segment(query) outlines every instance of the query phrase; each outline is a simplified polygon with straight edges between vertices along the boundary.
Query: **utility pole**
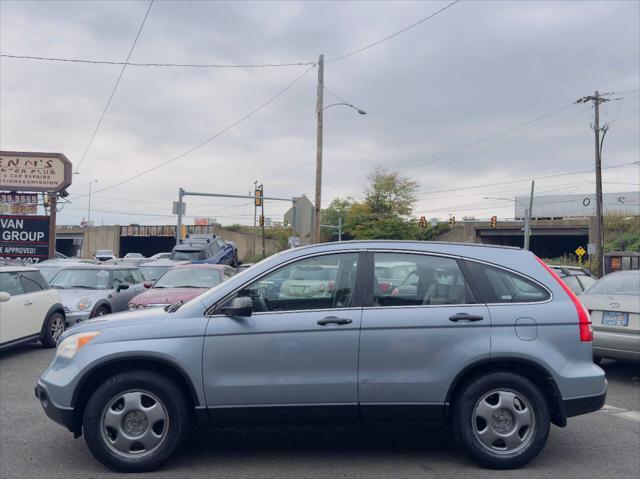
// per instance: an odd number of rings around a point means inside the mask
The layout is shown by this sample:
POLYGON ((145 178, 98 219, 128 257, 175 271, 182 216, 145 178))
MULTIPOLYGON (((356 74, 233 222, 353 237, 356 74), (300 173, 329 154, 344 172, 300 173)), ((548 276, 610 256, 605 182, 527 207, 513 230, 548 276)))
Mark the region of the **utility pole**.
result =
POLYGON ((532 219, 533 198, 535 181, 532 180, 531 185, 531 189, 529 201, 529 206, 526 212, 525 224, 524 241, 524 250, 530 250, 531 223, 532 219))
POLYGON ((49 259, 55 258, 56 242, 56 226, 57 204, 57 192, 50 192, 49 195, 49 248, 48 255, 49 259))
POLYGON ((338 222, 338 241, 342 241, 342 223, 343 221, 342 217, 339 217, 338 222))
MULTIPOLYGON (((257 202, 254 198, 254 221, 253 225, 254 227, 252 232, 253 238, 253 250, 252 252, 255 259, 256 253, 256 239, 257 217, 257 202)), ((256 179, 254 182, 254 187, 252 195, 255 196, 258 189, 258 185, 257 187, 258 182, 256 179)))
POLYGON ((314 242, 319 244, 320 240, 321 208, 322 171, 323 128, 323 95, 324 89, 323 85, 324 81, 324 55, 320 53, 318 64, 317 104, 317 141, 316 164, 315 195, 314 235, 314 242))
POLYGON ((176 244, 179 245, 182 241, 182 221, 183 213, 182 209, 184 190, 183 188, 179 188, 178 202, 177 207, 177 221, 176 240, 176 244))
POLYGON ((600 132, 603 131, 603 140, 609 125, 605 125, 602 129, 600 126, 599 104, 610 100, 601 97, 597 89, 592 96, 586 96, 578 99, 575 103, 584 103, 593 101, 594 105, 594 125, 592 126, 595 134, 595 167, 596 189, 596 205, 597 231, 595 249, 595 254, 596 258, 594 272, 598 276, 604 275, 604 232, 603 209, 602 184, 601 164, 602 144, 600 137, 600 132))
MULTIPOLYGON (((266 256, 265 239, 265 227, 264 204, 264 199, 262 199, 261 202, 261 219, 262 241, 262 256, 263 260, 266 256)), ((264 188, 262 183, 260 186, 261 194, 261 198, 264 198, 264 188)))

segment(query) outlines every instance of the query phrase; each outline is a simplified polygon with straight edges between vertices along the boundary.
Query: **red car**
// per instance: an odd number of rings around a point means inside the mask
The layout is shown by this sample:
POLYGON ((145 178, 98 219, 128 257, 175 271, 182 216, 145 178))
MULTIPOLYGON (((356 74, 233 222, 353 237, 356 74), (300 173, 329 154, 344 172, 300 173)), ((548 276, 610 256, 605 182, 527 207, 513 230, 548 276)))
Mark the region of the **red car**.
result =
POLYGON ((236 270, 226 265, 214 264, 186 264, 171 268, 154 283, 150 282, 143 283, 148 290, 132 298, 128 305, 129 310, 144 308, 164 307, 182 301, 188 301, 236 274, 236 270))

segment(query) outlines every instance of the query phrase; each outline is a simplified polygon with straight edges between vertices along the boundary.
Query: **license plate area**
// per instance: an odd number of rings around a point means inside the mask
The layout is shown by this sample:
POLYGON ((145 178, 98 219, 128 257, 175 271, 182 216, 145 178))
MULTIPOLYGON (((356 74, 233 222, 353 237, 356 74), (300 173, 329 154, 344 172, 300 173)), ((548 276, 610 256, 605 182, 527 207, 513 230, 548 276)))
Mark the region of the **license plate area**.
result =
POLYGON ((604 311, 602 315, 602 324, 608 326, 627 327, 629 323, 629 314, 625 312, 604 311))

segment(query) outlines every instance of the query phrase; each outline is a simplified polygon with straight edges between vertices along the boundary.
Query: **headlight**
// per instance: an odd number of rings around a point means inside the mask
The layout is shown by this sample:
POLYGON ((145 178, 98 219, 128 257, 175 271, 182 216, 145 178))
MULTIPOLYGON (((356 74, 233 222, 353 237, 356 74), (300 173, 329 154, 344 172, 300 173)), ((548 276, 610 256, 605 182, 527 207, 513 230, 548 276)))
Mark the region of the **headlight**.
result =
POLYGON ((130 302, 127 306, 128 310, 134 310, 138 307, 135 304, 131 303, 130 302))
POLYGON ((100 334, 100 331, 92 331, 90 332, 78 333, 70 336, 63 340, 58 346, 56 353, 57 356, 68 358, 70 359, 74 357, 77 352, 90 341, 95 337, 100 334))
POLYGON ((79 300, 77 304, 77 308, 81 311, 82 311, 88 308, 92 303, 92 299, 89 297, 84 297, 79 300))

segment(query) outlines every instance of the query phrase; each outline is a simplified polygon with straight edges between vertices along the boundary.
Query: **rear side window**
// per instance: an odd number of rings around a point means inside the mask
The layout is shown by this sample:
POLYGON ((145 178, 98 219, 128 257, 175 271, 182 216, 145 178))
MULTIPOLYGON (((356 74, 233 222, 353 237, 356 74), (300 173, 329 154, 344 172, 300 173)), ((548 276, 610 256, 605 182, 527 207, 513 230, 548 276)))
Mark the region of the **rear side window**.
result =
POLYGON ((374 253, 374 280, 372 286, 374 306, 440 305, 453 304, 469 304, 474 302, 464 276, 455 259, 435 256, 401 253, 374 253))
POLYGON ((488 303, 516 303, 545 301, 549 299, 550 295, 548 291, 534 282, 517 274, 498 268, 484 264, 471 261, 466 261, 474 281, 474 283, 482 297, 482 301, 488 303))
POLYGON ((38 292, 44 290, 49 289, 49 286, 47 282, 39 271, 27 271, 20 274, 21 282, 25 293, 38 292))

